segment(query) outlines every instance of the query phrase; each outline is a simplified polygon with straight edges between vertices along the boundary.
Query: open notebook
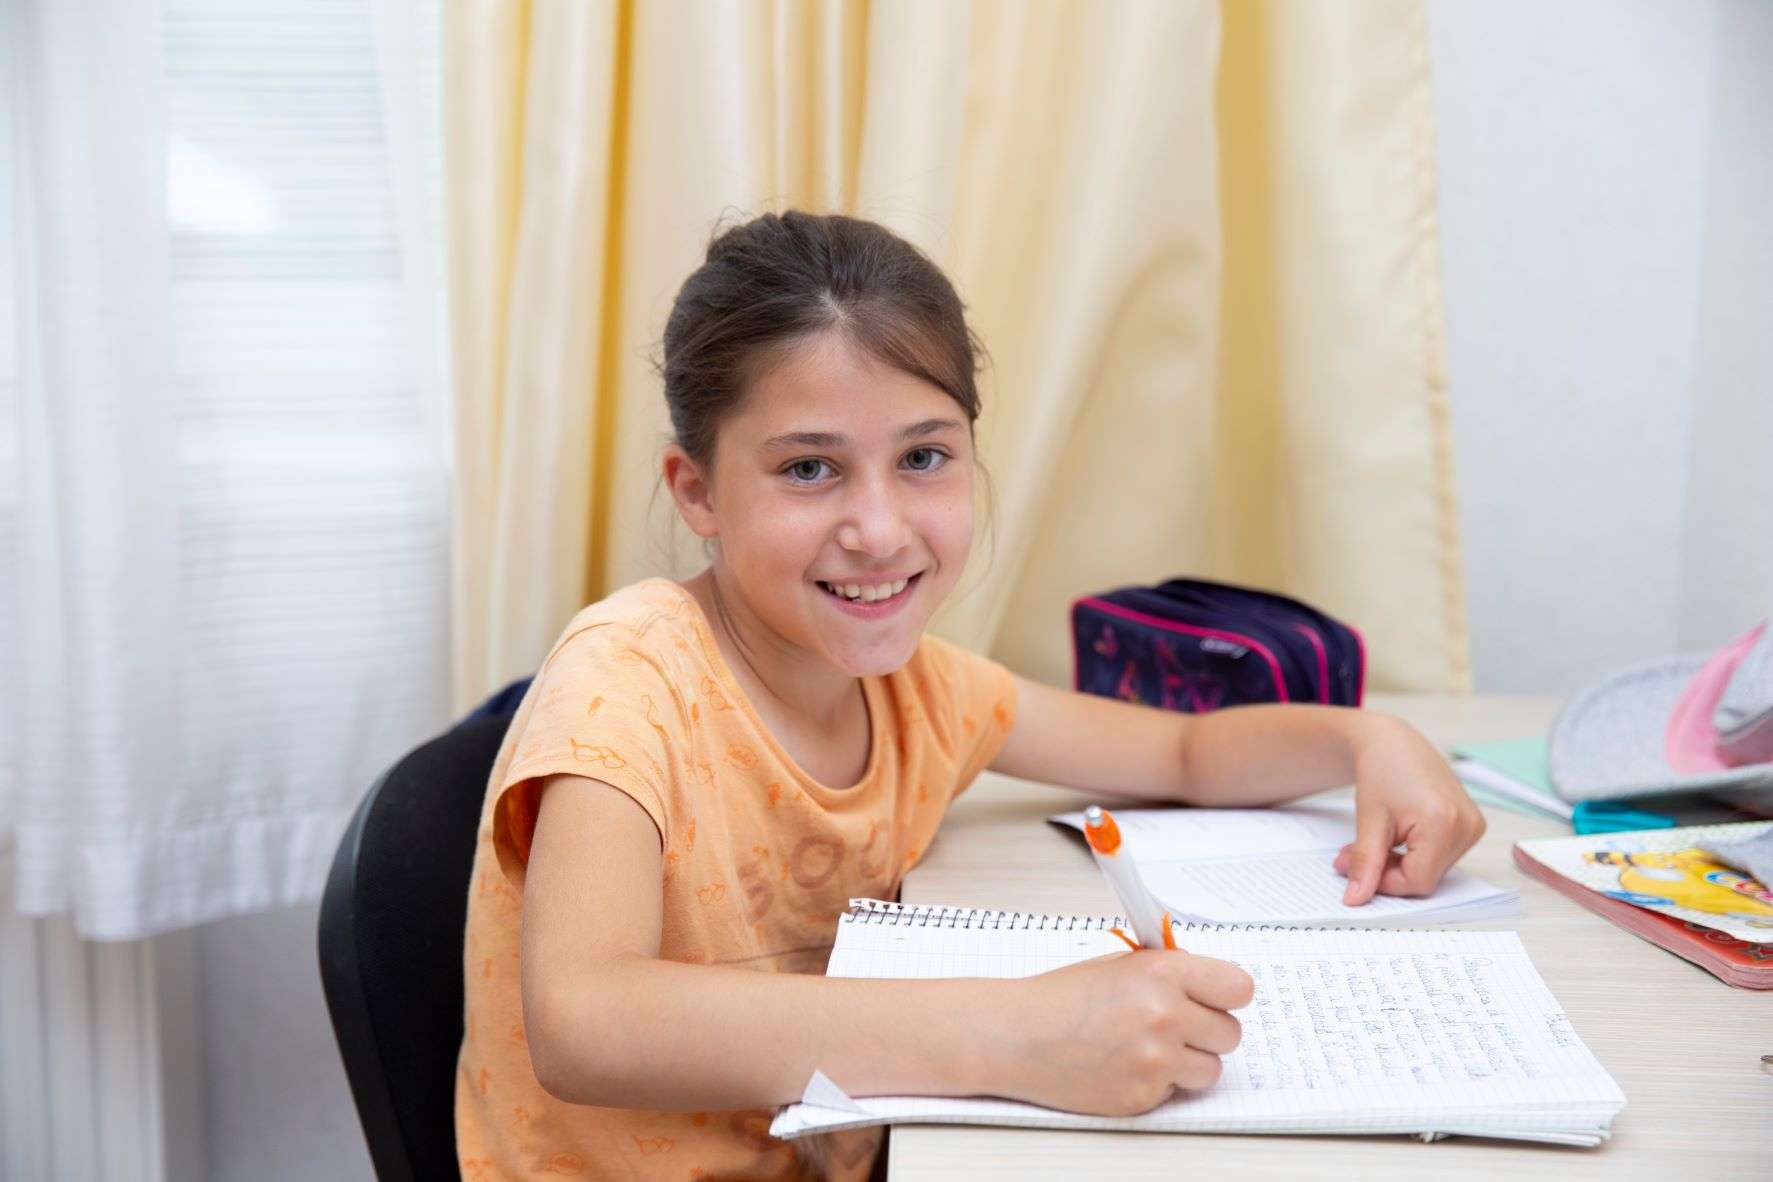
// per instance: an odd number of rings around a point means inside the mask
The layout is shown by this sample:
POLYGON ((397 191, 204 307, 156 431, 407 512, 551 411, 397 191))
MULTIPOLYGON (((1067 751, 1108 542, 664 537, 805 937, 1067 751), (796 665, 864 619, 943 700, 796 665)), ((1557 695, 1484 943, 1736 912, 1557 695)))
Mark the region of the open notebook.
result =
MULTIPOLYGON (((1150 892, 1180 921, 1366 927, 1413 926, 1495 919, 1519 913, 1519 895, 1455 867, 1448 870, 1432 894, 1422 898, 1381 895, 1358 907, 1341 902, 1348 881, 1332 867, 1337 851, 1354 837, 1353 801, 1315 798, 1271 809, 1209 809, 1187 808, 1116 809, 1113 814, 1138 871, 1150 892)), ((1050 816, 1049 821, 1082 832, 1082 811, 1050 816)))
MULTIPOLYGON (((1470 1135, 1592 1146, 1605 1139, 1625 1097, 1579 1038, 1512 932, 1293 929, 1188 925, 1177 928, 1183 948, 1240 964, 1255 977, 1255 1001, 1239 1013, 1245 1035, 1213 1088, 1178 1095, 1147 1114, 1126 1118, 1094 1117, 993 1098, 849 1097, 820 1075, 803 1100, 780 1111, 770 1131, 781 1138, 880 1123, 961 1123, 1178 1132, 1470 1135)), ((1126 948, 1109 929, 1122 921, 855 901, 842 919, 827 975, 854 977, 1010 977, 1030 975, 1126 948)))

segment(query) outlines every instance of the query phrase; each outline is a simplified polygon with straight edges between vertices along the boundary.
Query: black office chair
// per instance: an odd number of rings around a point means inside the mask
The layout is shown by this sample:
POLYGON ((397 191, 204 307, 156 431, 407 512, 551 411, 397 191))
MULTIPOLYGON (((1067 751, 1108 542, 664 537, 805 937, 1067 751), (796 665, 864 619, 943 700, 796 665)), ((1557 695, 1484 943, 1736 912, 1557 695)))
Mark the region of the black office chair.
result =
POLYGON ((509 689, 461 723, 406 755, 371 787, 341 841, 325 887, 318 925, 318 948, 324 993, 374 1168, 381 1182, 459 1180, 454 1129, 454 1075, 463 1032, 463 941, 478 822, 488 779, 521 690, 508 702, 509 689))

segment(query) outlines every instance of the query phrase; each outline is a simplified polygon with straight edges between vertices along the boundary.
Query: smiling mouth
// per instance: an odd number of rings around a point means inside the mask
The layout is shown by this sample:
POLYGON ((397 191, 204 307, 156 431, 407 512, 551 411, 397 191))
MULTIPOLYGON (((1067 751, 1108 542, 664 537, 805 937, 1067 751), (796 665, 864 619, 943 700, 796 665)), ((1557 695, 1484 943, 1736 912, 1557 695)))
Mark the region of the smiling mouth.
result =
POLYGON ((902 597, 918 582, 923 571, 907 579, 880 586, 868 586, 853 584, 843 587, 821 580, 814 580, 826 593, 846 602, 858 604, 873 604, 884 603, 902 597), (857 587, 857 594, 846 594, 848 587, 857 587), (887 587, 892 589, 890 594, 878 594, 887 587))

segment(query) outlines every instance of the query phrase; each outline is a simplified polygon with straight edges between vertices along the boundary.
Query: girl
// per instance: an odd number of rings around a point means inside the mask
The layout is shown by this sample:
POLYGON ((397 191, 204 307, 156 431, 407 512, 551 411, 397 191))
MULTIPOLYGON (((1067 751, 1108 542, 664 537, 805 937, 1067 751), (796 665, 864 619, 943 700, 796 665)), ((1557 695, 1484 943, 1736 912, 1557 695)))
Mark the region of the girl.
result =
POLYGON ((467 1027, 457 1079, 457 1136, 464 1177, 772 1178, 867 1175, 881 1140, 879 1129, 836 1135, 814 1153, 767 1136, 771 1107, 798 1098, 815 1068, 852 1094, 992 1094, 1080 1111, 1129 1114, 1216 1079, 1252 984, 1235 965, 1183 953, 1129 952, 1023 980, 842 980, 819 976, 851 896, 893 897, 950 803, 984 768, 1097 793, 1206 806, 1267 804, 1354 781, 1357 837, 1337 860, 1353 904, 1383 892, 1424 894, 1483 831, 1483 821, 1433 747, 1404 723, 1372 712, 1300 705, 1258 706, 1192 717, 1046 687, 923 632, 962 573, 973 531, 975 346, 953 287, 917 249, 867 221, 793 213, 760 218, 719 235, 680 292, 665 330, 664 388, 675 432, 661 468, 682 519, 711 545, 711 566, 685 583, 648 578, 582 610, 559 639, 516 714, 491 776, 472 882, 466 941, 467 1027))

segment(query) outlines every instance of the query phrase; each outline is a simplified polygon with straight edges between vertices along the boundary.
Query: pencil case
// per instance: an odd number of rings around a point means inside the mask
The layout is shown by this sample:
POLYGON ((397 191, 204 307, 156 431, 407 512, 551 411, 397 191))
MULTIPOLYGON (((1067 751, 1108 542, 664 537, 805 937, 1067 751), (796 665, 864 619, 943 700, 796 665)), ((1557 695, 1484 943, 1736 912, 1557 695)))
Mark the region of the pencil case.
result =
POLYGON ((1188 713, 1202 713, 1228 706, 1267 702, 1299 702, 1359 707, 1364 693, 1365 651, 1359 631, 1299 601, 1268 591, 1179 577, 1152 587, 1127 587, 1075 600, 1071 612, 1076 690, 1188 713))

